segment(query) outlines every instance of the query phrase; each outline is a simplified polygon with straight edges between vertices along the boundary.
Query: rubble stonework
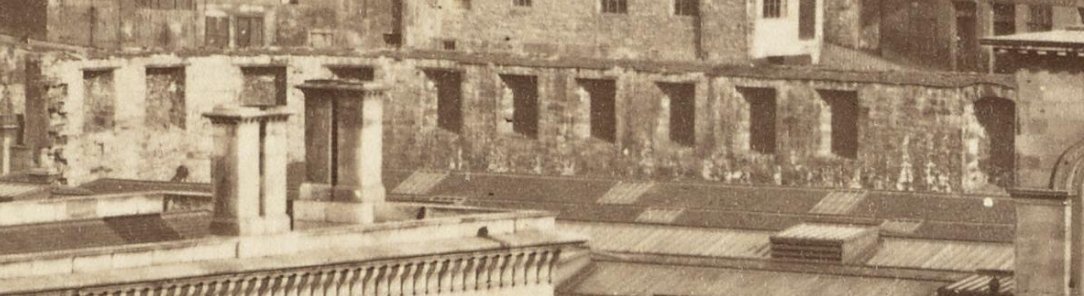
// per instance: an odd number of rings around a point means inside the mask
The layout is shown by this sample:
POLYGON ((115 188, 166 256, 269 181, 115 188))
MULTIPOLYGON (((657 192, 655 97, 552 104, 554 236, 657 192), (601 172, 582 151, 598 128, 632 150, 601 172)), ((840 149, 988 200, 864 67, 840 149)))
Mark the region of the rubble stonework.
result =
MULTIPOLYGON (((65 108, 71 110, 63 133, 70 139, 61 145, 70 168, 64 176, 74 184, 103 177, 169 180, 181 165, 191 170, 189 181, 208 182, 210 144, 198 139, 210 136, 209 124, 191 119, 219 104, 238 101, 245 81, 241 68, 257 65, 276 65, 286 67, 286 85, 295 86, 307 80, 335 78, 328 66, 352 65, 376 68, 376 78, 391 87, 385 108, 385 166, 397 169, 429 169, 550 175, 612 176, 646 179, 703 179, 732 184, 756 184, 958 193, 998 190, 996 176, 1006 168, 991 168, 988 136, 972 108, 975 101, 985 98, 1016 99, 1012 84, 983 82, 983 76, 931 76, 924 81, 904 79, 905 75, 864 78, 872 74, 837 72, 807 72, 777 68, 758 73, 716 71, 709 68, 670 70, 633 65, 598 66, 581 68, 507 64, 476 64, 465 59, 391 58, 372 55, 358 57, 273 55, 213 56, 135 56, 63 62, 46 67, 46 73, 68 87, 65 108), (184 65, 186 128, 163 130, 146 126, 146 66, 184 65), (535 76, 538 88, 538 128, 536 138, 501 131, 497 124, 507 119, 496 99, 510 92, 500 76, 510 74, 535 76), (118 102, 115 128, 87 133, 82 71, 114 66, 114 82, 129 85, 112 95, 118 102), (778 94, 775 119, 777 144, 774 154, 750 150, 748 104, 737 88, 775 88, 778 94), (831 108, 823 96, 823 91, 853 92, 858 101, 855 115, 858 148, 853 157, 836 155, 830 148, 831 108), (615 80, 614 142, 591 137, 589 99, 577 79, 615 80), (457 133, 438 127, 437 89, 425 69, 442 69, 461 72, 462 128, 457 133), (677 143, 670 136, 670 102, 660 83, 691 84, 695 91, 693 144, 677 143), (980 77, 974 82, 950 83, 980 77)), ((291 182, 299 182, 304 174, 304 142, 288 142, 291 182)), ((299 114, 305 111, 301 90, 288 87, 285 110, 299 114)), ((289 118, 290 139, 304 136, 302 118, 289 118)))

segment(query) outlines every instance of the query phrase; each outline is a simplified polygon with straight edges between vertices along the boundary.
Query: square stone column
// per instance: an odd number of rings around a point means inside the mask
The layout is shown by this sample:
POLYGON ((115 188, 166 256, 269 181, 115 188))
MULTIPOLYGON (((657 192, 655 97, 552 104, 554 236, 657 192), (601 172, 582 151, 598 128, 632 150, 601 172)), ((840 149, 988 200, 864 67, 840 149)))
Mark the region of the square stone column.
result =
POLYGON ((18 124, 14 116, 10 115, 0 116, 0 175, 6 175, 12 172, 12 147, 15 143, 18 130, 18 124))
POLYGON ((1072 275, 1070 232, 1071 219, 1069 193, 1042 189, 1013 189, 1011 193, 1016 211, 1015 250, 1014 269, 1017 286, 1017 295, 1069 295, 1069 285, 1072 275))
POLYGON ((382 126, 383 100, 386 88, 378 84, 329 80, 310 80, 297 87, 305 93, 306 107, 306 161, 307 179, 300 191, 301 204, 323 203, 325 219, 332 222, 355 223, 372 223, 374 219, 374 206, 385 201, 386 190, 382 182, 382 126))
POLYGON ((226 106, 219 106, 212 112, 204 114, 214 125, 214 153, 212 159, 212 182, 214 193, 214 213, 210 231, 217 235, 259 235, 290 231, 290 220, 286 210, 286 143, 285 124, 289 114, 281 111, 264 111, 254 108, 226 106))

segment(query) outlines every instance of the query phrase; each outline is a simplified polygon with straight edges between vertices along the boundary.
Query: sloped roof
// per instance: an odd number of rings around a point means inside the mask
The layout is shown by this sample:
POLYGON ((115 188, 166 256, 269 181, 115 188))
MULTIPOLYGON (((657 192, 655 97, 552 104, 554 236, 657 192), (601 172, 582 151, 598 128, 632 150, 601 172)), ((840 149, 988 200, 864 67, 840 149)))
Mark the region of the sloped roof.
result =
MULTIPOLYGON (((822 201, 838 197, 840 192, 853 191, 809 188, 736 186, 709 182, 656 182, 642 190, 635 190, 635 196, 613 197, 612 189, 620 186, 629 187, 628 182, 603 179, 493 174, 473 174, 451 173, 420 195, 403 195, 391 194, 391 198, 427 202, 434 196, 460 198, 470 205, 489 207, 550 210, 559 213, 559 220, 635 223, 646 211, 661 209, 679 210, 678 215, 667 221, 669 225, 778 231, 802 222, 816 222, 879 225, 896 221, 910 221, 914 230, 892 232, 892 236, 933 239, 1012 242, 1015 212, 1010 199, 1000 196, 978 196, 901 192, 865 191, 848 206, 825 212, 822 201), (989 208, 983 203, 988 198, 995 202, 989 208)), ((391 189, 395 184, 385 183, 391 189)))
POLYGON ((1068 28, 1059 30, 1040 32, 1031 32, 1007 35, 987 37, 982 40, 983 44, 1001 47, 1024 48, 1030 48, 1034 49, 1043 48, 1056 48, 1076 50, 1084 50, 1084 28, 1068 28))
MULTIPOLYGON (((591 237, 590 246, 597 251, 625 253, 651 254, 724 258, 769 259, 769 237, 775 232, 745 230, 721 229, 616 223, 566 222, 558 223, 565 230, 591 237)), ((966 272, 982 269, 1012 269, 1014 256, 1012 244, 888 238, 884 238, 877 250, 862 265, 874 268, 900 268, 966 272)))
POLYGON ((0 255, 31 253, 132 244, 159 242, 203 237, 209 235, 210 212, 190 212, 189 213, 142 215, 53 223, 0 227, 0 255))

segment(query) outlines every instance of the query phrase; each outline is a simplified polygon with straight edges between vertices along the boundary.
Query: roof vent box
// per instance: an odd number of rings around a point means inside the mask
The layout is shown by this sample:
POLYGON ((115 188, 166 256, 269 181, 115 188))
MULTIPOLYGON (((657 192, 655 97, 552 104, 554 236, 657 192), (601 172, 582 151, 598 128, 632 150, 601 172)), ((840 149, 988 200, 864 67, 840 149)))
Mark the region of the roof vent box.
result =
POLYGON ((858 263, 865 259, 877 246, 879 239, 879 230, 875 227, 856 226, 852 225, 808 224, 804 223, 789 228, 773 235, 770 238, 772 258, 796 260, 847 263, 858 263))

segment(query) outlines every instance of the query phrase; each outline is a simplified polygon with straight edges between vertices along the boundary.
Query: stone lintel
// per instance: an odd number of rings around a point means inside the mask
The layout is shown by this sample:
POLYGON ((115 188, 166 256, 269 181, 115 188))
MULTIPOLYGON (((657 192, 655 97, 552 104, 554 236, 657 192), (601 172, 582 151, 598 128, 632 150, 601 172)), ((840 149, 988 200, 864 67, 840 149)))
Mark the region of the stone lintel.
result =
POLYGON ((285 121, 292 114, 284 110, 261 110, 258 108, 234 106, 218 106, 212 111, 202 115, 210 120, 215 124, 235 124, 249 122, 272 121, 285 121))
MULTIPOLYGON (((309 80, 295 87, 305 92, 314 91, 345 92, 348 93, 382 93, 388 89, 386 85, 376 82, 358 82, 343 80, 319 79, 321 80, 309 80)), ((346 97, 348 98, 365 99, 371 96, 359 96, 357 97, 346 97)))

